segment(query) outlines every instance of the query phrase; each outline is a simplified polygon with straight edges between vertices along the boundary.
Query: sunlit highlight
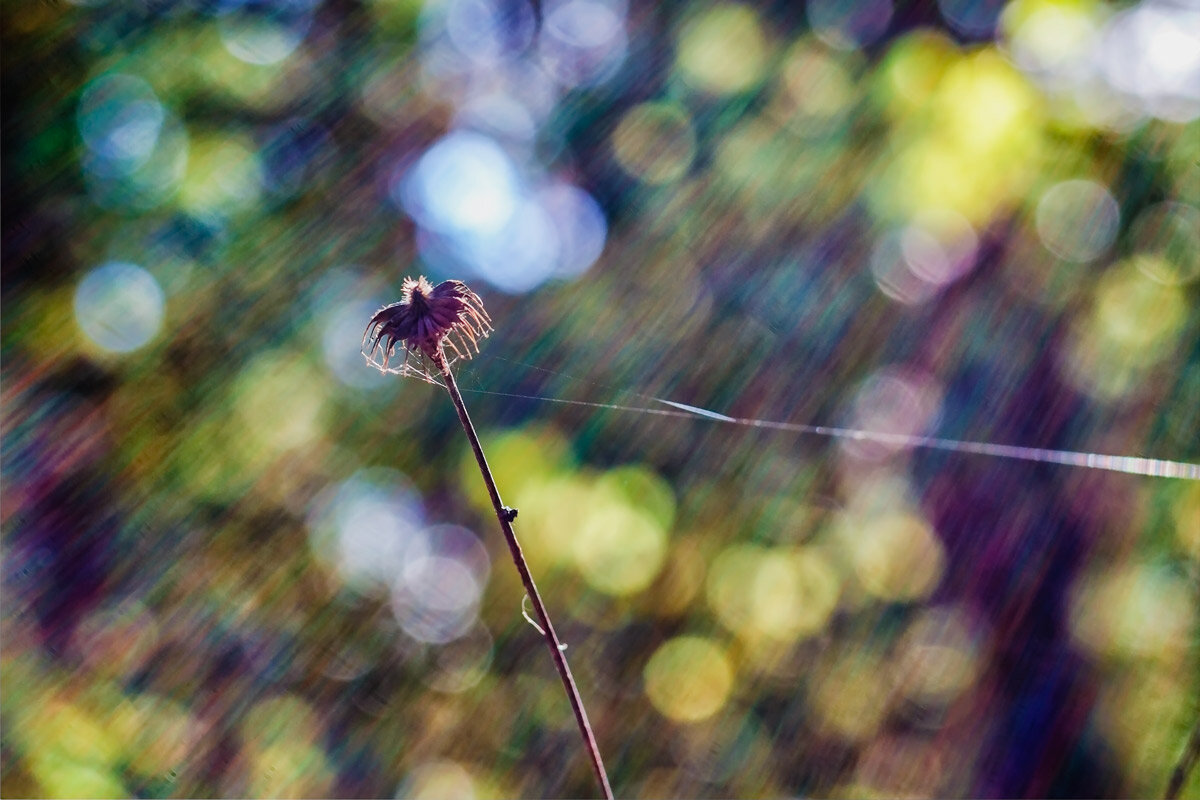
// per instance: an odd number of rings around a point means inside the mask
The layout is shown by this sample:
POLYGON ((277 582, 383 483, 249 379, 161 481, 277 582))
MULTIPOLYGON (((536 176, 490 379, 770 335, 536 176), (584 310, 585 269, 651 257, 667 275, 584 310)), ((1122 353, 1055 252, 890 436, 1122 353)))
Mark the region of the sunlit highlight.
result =
POLYGON ((448 272, 464 269, 508 293, 528 292, 551 278, 575 278, 599 259, 607 234, 607 222, 592 196, 567 182, 551 181, 532 187, 508 152, 493 139, 472 131, 457 131, 441 139, 426 151, 414 167, 397 169, 391 181, 392 198, 422 226, 417 242, 425 261, 448 272))
POLYGON ((476 536, 465 528, 442 525, 421 532, 426 552, 417 555, 412 550, 404 554, 402 569, 393 585, 392 608, 401 627, 408 635, 419 641, 439 644, 452 641, 466 634, 476 622, 483 591, 488 579, 490 563, 486 550, 476 536))
POLYGON ((122 262, 112 262, 96 268, 87 273, 77 286, 74 298, 75 321, 90 341, 104 351, 115 353, 127 353, 142 348, 157 335, 162 324, 165 310, 165 296, 157 281, 147 271, 136 265, 122 262))
POLYGON ((314 551, 341 575, 350 588, 362 590, 391 585, 399 578, 410 561, 426 557, 431 552, 431 545, 423 529, 424 512, 419 497, 401 473, 376 468, 360 471, 341 483, 328 488, 314 499, 308 515, 309 532, 314 551))

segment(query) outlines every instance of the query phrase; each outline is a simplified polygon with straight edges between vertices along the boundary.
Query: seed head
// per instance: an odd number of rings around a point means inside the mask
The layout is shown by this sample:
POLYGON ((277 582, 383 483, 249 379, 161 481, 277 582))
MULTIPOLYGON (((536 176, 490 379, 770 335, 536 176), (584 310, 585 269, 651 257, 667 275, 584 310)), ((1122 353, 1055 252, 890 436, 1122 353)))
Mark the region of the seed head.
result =
POLYGON ((373 315, 364 332, 363 353, 369 363, 384 372, 392 371, 403 373, 410 369, 408 361, 410 355, 435 364, 452 352, 454 357, 446 360, 452 361, 460 357, 470 359, 473 351, 478 354, 478 339, 487 337, 492 329, 490 318, 483 306, 481 299, 461 281, 448 280, 434 286, 423 276, 404 279, 400 301, 383 307, 373 315), (399 370, 388 367, 398 344, 404 352, 404 360, 399 370), (382 347, 382 361, 376 361, 375 354, 382 347))

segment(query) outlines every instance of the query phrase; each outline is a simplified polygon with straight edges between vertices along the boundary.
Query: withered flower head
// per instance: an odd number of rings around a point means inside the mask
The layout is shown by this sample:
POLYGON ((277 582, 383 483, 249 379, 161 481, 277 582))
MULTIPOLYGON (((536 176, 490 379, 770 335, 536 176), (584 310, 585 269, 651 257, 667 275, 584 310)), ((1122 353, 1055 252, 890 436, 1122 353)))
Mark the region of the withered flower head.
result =
POLYGON ((478 339, 487 337, 492 329, 490 318, 483 306, 481 299, 461 281, 448 280, 434 286, 423 276, 404 279, 400 301, 386 306, 374 314, 366 328, 363 339, 364 355, 369 363, 383 371, 406 371, 409 355, 415 355, 419 361, 423 358, 435 364, 452 350, 455 358, 471 358, 478 350, 478 339), (398 344, 404 350, 404 361, 399 370, 390 370, 389 365, 398 344), (375 361, 375 353, 382 347, 382 362, 375 361))

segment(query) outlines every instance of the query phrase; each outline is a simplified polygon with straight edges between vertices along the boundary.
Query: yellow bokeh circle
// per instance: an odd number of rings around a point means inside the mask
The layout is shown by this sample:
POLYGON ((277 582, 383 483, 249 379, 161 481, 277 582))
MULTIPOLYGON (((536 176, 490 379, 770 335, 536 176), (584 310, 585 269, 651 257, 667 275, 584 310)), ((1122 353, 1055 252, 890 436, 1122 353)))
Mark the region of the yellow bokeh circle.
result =
POLYGON ((677 65, 683 79, 691 86, 715 94, 733 93, 751 88, 760 81, 765 71, 768 47, 758 16, 750 7, 737 4, 718 4, 706 10, 685 24, 679 34, 677 53, 677 65))
POLYGON ((815 548, 768 548, 741 545, 727 548, 714 560, 706 586, 708 602, 724 626, 745 639, 754 639, 761 636, 780 641, 791 641, 814 634, 824 627, 836 607, 840 593, 840 578, 828 558, 815 548))
POLYGON ((850 537, 854 571, 867 593, 881 599, 896 601, 910 601, 927 597, 936 587, 942 575, 945 559, 942 546, 929 524, 923 519, 911 513, 902 512, 884 514, 866 519, 860 530, 850 537))
POLYGON ((618 596, 634 594, 646 588, 661 570, 667 553, 667 532, 658 522, 639 510, 616 502, 590 510, 574 542, 575 566, 592 587, 606 594, 618 596))
POLYGON ((724 648, 710 639, 694 636, 680 636, 666 642, 652 655, 644 670, 645 691, 652 705, 665 716, 680 722, 694 722, 708 718, 725 705, 733 685, 734 672, 724 648))
POLYGON ((1169 658, 1186 648, 1189 634, 1196 620, 1195 599, 1186 581, 1164 568, 1142 564, 1113 567, 1083 576, 1072 587, 1070 603, 1070 622, 1072 637, 1087 651, 1101 658, 1169 658))
POLYGON ((827 133, 833 125, 842 119, 858 99, 858 91, 853 77, 840 58, 820 44, 804 38, 789 49, 781 67, 778 90, 770 108, 772 115, 798 132, 814 134, 827 133))
POLYGON ((876 656, 871 654, 845 654, 821 672, 813 687, 810 703, 821 728, 842 738, 853 741, 869 739, 879 728, 888 715, 891 690, 885 670, 876 656))
POLYGON ((696 154, 696 139, 690 118, 682 108, 672 103, 642 103, 630 109, 619 122, 612 135, 612 150, 617 163, 630 175, 648 184, 663 184, 677 181, 686 174, 696 154))

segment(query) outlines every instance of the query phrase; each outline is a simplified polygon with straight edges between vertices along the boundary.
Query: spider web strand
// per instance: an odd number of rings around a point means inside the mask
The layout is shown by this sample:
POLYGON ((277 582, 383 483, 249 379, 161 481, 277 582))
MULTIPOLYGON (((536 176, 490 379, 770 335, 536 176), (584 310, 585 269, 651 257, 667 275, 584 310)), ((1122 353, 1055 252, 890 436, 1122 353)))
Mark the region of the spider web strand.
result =
POLYGON ((969 441, 759 419, 731 417, 711 410, 659 398, 647 398, 671 407, 667 409, 583 401, 473 389, 471 393, 679 418, 702 419, 735 425, 903 447, 920 448, 1110 471, 1136 475, 1200 480, 1200 464, 1152 458, 1114 455, 969 441))

